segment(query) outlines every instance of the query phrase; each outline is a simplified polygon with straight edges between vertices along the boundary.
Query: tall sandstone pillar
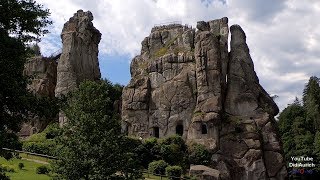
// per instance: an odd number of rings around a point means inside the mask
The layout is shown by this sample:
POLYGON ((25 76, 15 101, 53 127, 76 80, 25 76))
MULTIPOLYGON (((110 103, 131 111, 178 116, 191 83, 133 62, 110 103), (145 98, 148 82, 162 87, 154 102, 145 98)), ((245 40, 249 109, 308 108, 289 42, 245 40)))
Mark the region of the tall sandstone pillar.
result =
MULTIPOLYGON (((93 16, 90 11, 84 12, 83 10, 79 10, 64 25, 61 35, 63 46, 62 53, 60 58, 58 62, 57 71, 57 84, 55 90, 55 96, 58 97, 76 89, 80 83, 86 80, 99 80, 101 76, 99 67, 98 56, 98 45, 101 39, 101 33, 93 25, 93 16)), ((64 123, 66 119, 62 111, 59 115, 59 121, 60 125, 64 123)))

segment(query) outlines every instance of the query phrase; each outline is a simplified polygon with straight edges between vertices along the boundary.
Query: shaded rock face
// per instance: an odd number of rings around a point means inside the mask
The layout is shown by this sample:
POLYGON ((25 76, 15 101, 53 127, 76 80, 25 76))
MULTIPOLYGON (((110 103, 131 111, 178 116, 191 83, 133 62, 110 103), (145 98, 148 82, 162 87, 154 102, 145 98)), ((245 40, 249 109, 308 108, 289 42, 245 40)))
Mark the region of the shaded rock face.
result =
MULTIPOLYGON (((55 96, 58 97, 76 89, 80 83, 86 80, 99 80, 101 76, 99 67, 98 56, 98 45, 101 39, 101 33, 92 25, 93 16, 91 12, 84 12, 81 10, 79 10, 64 25, 61 35, 63 46, 62 53, 60 58, 58 62, 57 73, 57 84, 55 90, 55 96)), ((62 111, 59 115, 59 123, 62 125, 66 120, 62 111)))
POLYGON ((189 143, 199 143, 204 145, 215 153, 216 159, 212 161, 211 167, 219 171, 221 179, 283 179, 286 175, 281 146, 276 130, 274 117, 278 112, 278 108, 272 99, 261 86, 254 70, 254 65, 249 53, 249 49, 246 43, 246 35, 239 25, 230 26, 231 37, 230 52, 228 52, 228 35, 229 31, 227 18, 206 22, 202 21, 197 23, 197 31, 191 27, 175 24, 153 28, 150 35, 143 40, 141 54, 132 59, 131 68, 131 79, 129 84, 124 88, 122 98, 122 129, 130 135, 146 138, 151 137, 157 137, 161 138, 175 134, 179 134, 189 143))
POLYGON ((25 75, 31 77, 31 84, 29 84, 27 88, 36 94, 41 96, 45 96, 54 97, 55 95, 55 89, 57 77, 57 63, 55 59, 53 58, 45 58, 41 56, 37 56, 30 59, 25 63, 24 74, 25 75))
MULTIPOLYGON (((47 58, 40 56, 36 56, 29 59, 25 64, 24 70, 23 74, 31 78, 31 83, 26 87, 31 91, 38 96, 42 96, 53 97, 55 96, 55 91, 57 76, 57 57, 47 58)), ((25 137, 41 131, 46 127, 51 120, 44 119, 39 117, 30 117, 30 121, 26 123, 23 123, 19 134, 20 137, 25 137)))
POLYGON ((220 171, 219 171, 215 169, 210 168, 206 166, 200 165, 192 165, 190 168, 189 174, 193 177, 197 177, 197 179, 208 180, 221 180, 220 171))

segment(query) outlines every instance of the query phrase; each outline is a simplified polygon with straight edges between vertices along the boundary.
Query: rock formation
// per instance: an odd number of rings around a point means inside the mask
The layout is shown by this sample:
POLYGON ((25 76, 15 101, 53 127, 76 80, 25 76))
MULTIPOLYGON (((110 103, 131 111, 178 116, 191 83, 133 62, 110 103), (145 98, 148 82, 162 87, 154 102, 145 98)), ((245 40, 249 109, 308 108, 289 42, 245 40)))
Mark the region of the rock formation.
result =
MULTIPOLYGON (((56 61, 59 56, 48 58, 39 55, 29 59, 25 64, 24 70, 23 74, 31 78, 31 83, 27 87, 29 90, 38 96, 42 96, 53 97, 55 96, 55 91, 57 76, 57 61, 56 61)), ((28 123, 23 123, 19 135, 21 137, 25 137, 33 134, 43 130, 48 124, 51 121, 47 119, 43 119, 39 117, 32 117, 28 123)))
POLYGON ((174 24, 155 27, 151 30, 151 34, 142 41, 141 54, 132 59, 131 68, 131 79, 128 85, 124 88, 122 98, 122 129, 130 135, 146 138, 151 137, 164 137, 175 134, 179 134, 189 143, 201 143, 214 152, 211 167, 219 171, 220 179, 282 179, 287 175, 280 142, 276 130, 274 117, 278 112, 277 106, 261 86, 254 70, 253 62, 250 56, 245 34, 239 25, 230 26, 231 38, 230 52, 228 54, 228 35, 229 31, 227 18, 206 22, 197 22, 197 31, 191 27, 174 24))
MULTIPOLYGON (((92 25, 93 16, 91 12, 83 12, 82 10, 78 10, 69 20, 69 21, 65 23, 62 31, 61 36, 63 47, 61 56, 58 62, 57 73, 57 84, 55 90, 55 95, 58 97, 71 91, 75 90, 82 81, 87 80, 99 80, 101 76, 99 67, 98 56, 98 45, 101 39, 101 33, 92 25)), ((63 124, 65 120, 65 116, 61 112, 59 115, 59 120, 60 124, 63 124)))
MULTIPOLYGON (((98 45, 101 38, 101 34, 92 24, 93 17, 91 11, 85 12, 79 10, 65 24, 61 34, 62 42, 63 44, 62 53, 52 57, 44 57, 40 56, 40 52, 38 48, 37 55, 29 60, 25 65, 24 74, 31 77, 31 84, 27 87, 38 96, 58 97, 76 89, 81 82, 85 80, 99 80, 101 75, 100 74, 98 59, 98 45)), ((23 124, 20 132, 20 136, 28 136, 32 134, 43 130, 50 120, 39 120, 39 118, 35 118, 29 123, 23 124)), ((65 117, 62 112, 59 115, 59 120, 62 125, 65 121, 65 117)))
POLYGON ((35 56, 27 61, 25 64, 24 73, 24 75, 31 77, 31 84, 28 85, 28 89, 29 89, 33 92, 38 95, 45 96, 54 97, 55 95, 55 89, 57 77, 57 63, 55 58, 47 58, 40 56, 35 56))

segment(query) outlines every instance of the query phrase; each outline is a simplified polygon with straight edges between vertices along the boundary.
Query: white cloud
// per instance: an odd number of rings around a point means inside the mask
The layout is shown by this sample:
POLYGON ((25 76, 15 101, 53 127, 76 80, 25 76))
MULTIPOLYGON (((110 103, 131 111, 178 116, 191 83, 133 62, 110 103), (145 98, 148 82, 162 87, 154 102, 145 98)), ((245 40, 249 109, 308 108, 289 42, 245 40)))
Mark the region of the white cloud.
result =
POLYGON ((140 50, 143 38, 149 34, 152 27, 156 24, 174 21, 180 21, 184 24, 189 24, 195 26, 196 21, 216 19, 226 16, 229 18, 229 25, 238 24, 242 26, 247 36, 247 40, 255 67, 256 71, 261 83, 269 93, 279 95, 278 103, 282 109, 288 103, 294 100, 295 96, 300 96, 304 85, 309 76, 313 75, 320 76, 320 30, 319 32, 320 25, 317 21, 320 17, 320 2, 313 0, 306 2, 299 0, 282 1, 274 0, 267 1, 263 0, 228 0, 224 1, 220 0, 127 0, 94 0, 90 1, 82 0, 57 0, 53 1, 43 0, 38 0, 38 2, 43 4, 51 10, 54 23, 51 29, 52 33, 44 38, 40 45, 45 54, 50 54, 61 47, 60 38, 60 33, 64 24, 78 9, 89 10, 94 14, 94 25, 99 29, 102 34, 102 40, 100 44, 100 51, 102 54, 121 55, 127 55, 131 57, 138 54, 140 50))

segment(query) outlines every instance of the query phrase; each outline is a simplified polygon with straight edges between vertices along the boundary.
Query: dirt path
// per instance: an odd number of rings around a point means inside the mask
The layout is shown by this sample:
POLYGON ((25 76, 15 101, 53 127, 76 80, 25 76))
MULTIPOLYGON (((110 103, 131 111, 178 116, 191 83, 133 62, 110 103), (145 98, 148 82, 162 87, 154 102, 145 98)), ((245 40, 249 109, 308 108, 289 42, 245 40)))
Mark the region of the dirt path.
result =
POLYGON ((32 159, 24 158, 20 158, 23 160, 25 160, 34 162, 42 164, 46 164, 46 165, 50 163, 44 161, 32 159))

